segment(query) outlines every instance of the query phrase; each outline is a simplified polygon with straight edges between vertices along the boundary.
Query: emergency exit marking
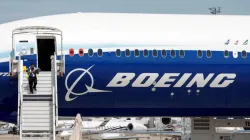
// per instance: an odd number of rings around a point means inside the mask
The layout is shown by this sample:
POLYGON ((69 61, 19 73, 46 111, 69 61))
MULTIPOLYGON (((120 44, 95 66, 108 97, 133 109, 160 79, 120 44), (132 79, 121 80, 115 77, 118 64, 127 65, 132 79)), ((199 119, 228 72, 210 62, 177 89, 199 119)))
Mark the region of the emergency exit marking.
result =
POLYGON ((71 57, 74 56, 74 49, 72 47, 69 51, 69 54, 71 57))

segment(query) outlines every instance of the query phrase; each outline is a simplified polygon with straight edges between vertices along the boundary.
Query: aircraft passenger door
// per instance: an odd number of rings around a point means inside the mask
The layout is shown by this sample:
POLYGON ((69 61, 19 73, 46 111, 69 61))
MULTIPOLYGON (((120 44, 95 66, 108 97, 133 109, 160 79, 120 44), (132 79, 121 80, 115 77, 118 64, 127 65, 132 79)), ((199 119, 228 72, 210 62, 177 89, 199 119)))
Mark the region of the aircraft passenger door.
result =
POLYGON ((17 67, 18 67, 17 63, 20 55, 20 59, 23 60, 23 70, 25 71, 28 66, 33 62, 36 67, 36 58, 34 54, 34 53, 36 46, 34 39, 32 36, 28 36, 20 35, 17 37, 16 38, 18 39, 14 39, 13 42, 13 47, 10 55, 11 59, 10 68, 12 71, 13 72, 17 72, 17 67))
POLYGON ((41 36, 43 37, 39 36, 41 37, 37 37, 37 58, 38 66, 41 70, 42 71, 51 71, 51 55, 54 55, 54 53, 56 49, 56 45, 55 40, 56 40, 54 36, 41 36))

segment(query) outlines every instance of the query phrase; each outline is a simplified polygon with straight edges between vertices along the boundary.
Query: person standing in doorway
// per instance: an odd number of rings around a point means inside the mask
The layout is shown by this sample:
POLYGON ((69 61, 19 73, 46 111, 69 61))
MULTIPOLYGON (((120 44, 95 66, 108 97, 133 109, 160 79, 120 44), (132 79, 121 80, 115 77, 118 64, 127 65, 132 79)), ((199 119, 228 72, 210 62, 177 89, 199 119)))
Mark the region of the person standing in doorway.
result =
POLYGON ((37 78, 37 74, 34 64, 32 63, 29 68, 28 71, 28 79, 29 83, 30 93, 34 94, 33 93, 33 88, 36 92, 37 78))

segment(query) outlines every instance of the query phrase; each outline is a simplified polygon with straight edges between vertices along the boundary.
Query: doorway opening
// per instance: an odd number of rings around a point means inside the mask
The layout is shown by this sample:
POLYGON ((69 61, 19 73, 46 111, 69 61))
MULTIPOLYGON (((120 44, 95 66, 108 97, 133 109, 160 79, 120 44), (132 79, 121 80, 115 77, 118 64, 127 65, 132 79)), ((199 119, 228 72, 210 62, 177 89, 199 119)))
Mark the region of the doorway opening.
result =
POLYGON ((37 38, 37 50, 38 67, 39 69, 40 67, 41 71, 51 71, 51 58, 50 60, 51 55, 54 55, 55 49, 55 40, 54 36, 53 38, 49 37, 51 38, 46 37, 48 38, 37 38))

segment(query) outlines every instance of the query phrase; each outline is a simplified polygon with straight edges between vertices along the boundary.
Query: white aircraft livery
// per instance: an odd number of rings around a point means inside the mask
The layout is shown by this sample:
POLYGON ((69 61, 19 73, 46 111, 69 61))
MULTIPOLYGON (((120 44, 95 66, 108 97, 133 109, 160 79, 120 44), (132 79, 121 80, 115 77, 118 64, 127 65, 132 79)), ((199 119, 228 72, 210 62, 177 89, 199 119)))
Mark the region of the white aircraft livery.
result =
MULTIPOLYGON (((106 119, 103 121, 100 120, 82 121, 82 131, 85 136, 91 139, 125 139, 146 138, 151 138, 148 136, 136 136, 137 133, 143 134, 162 133, 172 136, 180 137, 180 132, 173 132, 175 131, 179 131, 179 125, 182 119, 178 118, 157 118, 154 120, 155 128, 148 128, 146 127, 141 123, 150 118, 143 118, 143 120, 134 119, 128 118, 126 119, 122 118, 118 119, 114 118, 109 118, 111 119, 106 119), (172 130, 170 131, 165 131, 167 130, 172 130)), ((74 120, 62 120, 60 121, 59 122, 59 127, 62 127, 57 130, 61 131, 60 136, 63 137, 69 137, 72 133, 72 129, 74 126, 74 120)))
MULTIPOLYGON (((16 122, 18 107, 18 72, 16 62, 22 59, 24 72, 32 63, 41 70, 39 74, 36 94, 47 91, 45 84, 39 77, 43 72, 52 72, 51 56, 55 54, 58 64, 58 74, 56 80, 56 90, 58 102, 58 116, 74 116, 78 113, 88 116, 250 116, 249 112, 243 110, 250 107, 250 60, 249 54, 250 16, 208 15, 187 15, 153 14, 97 13, 72 13, 32 18, 6 23, 0 25, 0 121, 16 122)), ((28 87, 28 83, 24 83, 23 87, 28 87)), ((29 92, 24 96, 31 96, 29 92)))

